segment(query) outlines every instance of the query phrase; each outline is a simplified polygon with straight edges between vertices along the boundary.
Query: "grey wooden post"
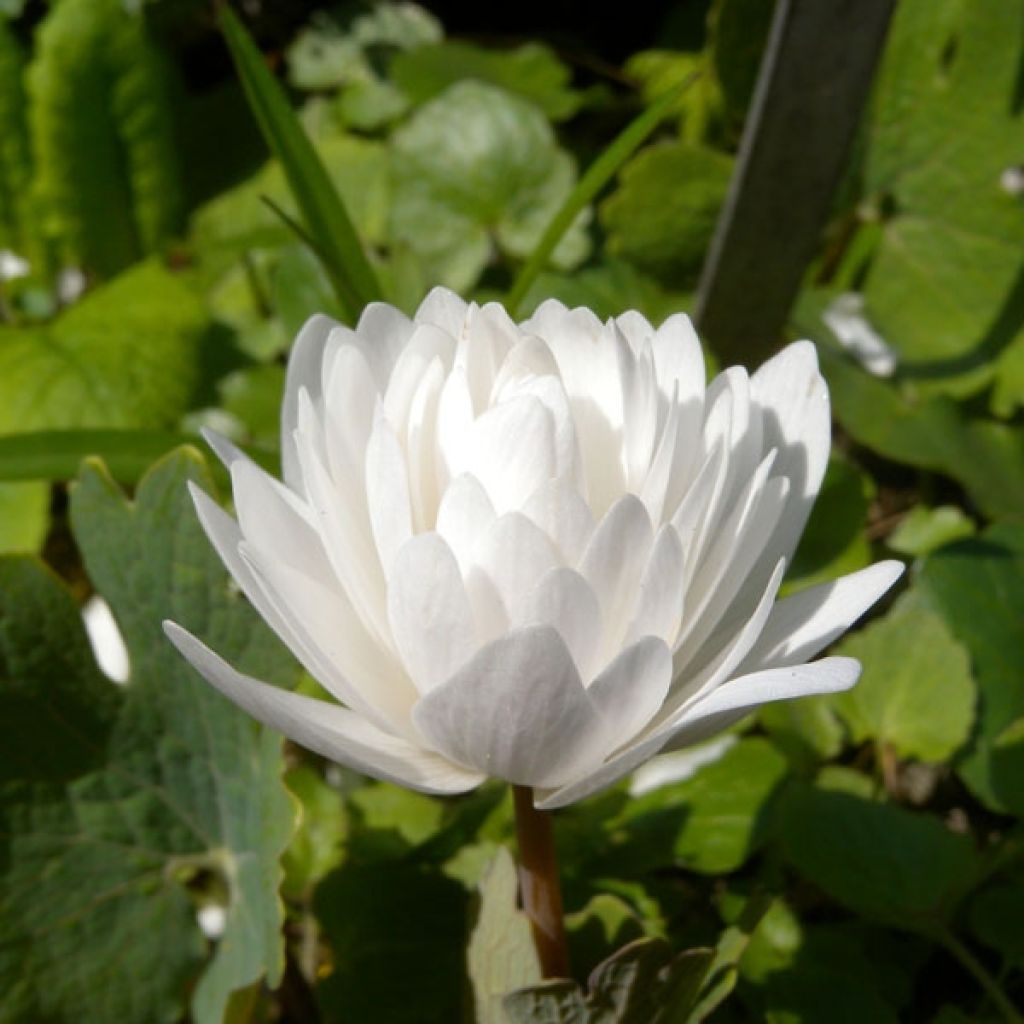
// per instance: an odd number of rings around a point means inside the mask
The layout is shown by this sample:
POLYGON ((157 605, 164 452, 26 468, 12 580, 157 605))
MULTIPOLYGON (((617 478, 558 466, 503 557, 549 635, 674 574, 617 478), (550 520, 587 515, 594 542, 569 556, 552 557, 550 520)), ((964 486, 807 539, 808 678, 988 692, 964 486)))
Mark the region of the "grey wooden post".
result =
POLYGON ((738 156, 736 170, 704 265, 694 314, 698 330, 724 362, 756 365, 777 346, 805 271, 817 247, 874 75, 896 0, 778 0, 738 156))

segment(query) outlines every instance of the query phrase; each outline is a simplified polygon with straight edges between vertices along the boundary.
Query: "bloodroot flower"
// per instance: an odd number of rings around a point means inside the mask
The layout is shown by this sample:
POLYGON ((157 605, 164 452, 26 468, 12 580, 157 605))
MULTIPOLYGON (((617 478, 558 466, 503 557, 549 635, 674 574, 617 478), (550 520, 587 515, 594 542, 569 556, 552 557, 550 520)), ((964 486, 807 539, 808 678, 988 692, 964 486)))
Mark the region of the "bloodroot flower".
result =
POLYGON ((201 524, 247 598, 337 703, 294 694, 242 675, 179 626, 166 623, 168 637, 209 682, 246 711, 312 750, 367 774, 426 792, 457 794, 493 776, 532 790, 538 808, 557 808, 606 787, 657 753, 702 741, 765 702, 847 689, 858 678, 858 662, 841 656, 809 661, 863 613, 899 576, 901 564, 888 561, 776 602, 777 591, 823 477, 830 446, 829 401, 811 343, 794 343, 753 373, 728 368, 706 388, 701 348, 686 316, 671 316, 657 331, 635 311, 602 324, 592 312, 549 301, 518 326, 496 303, 479 307, 438 288, 411 319, 384 303, 368 306, 354 331, 317 315, 300 331, 290 359, 282 417, 282 484, 220 438, 208 438, 231 472, 237 523, 199 489, 192 491, 201 524))

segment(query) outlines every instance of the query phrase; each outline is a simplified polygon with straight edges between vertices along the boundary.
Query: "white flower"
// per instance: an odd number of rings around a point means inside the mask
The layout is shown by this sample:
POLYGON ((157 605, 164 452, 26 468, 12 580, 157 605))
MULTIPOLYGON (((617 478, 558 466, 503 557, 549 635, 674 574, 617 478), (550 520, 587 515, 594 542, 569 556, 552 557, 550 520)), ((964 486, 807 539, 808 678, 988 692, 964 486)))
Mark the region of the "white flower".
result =
POLYGON ((656 331, 635 311, 603 324, 590 312, 548 301, 519 326, 497 305, 468 305, 446 290, 434 290, 411 320, 384 303, 368 306, 354 331, 317 315, 302 328, 290 358, 282 418, 283 485, 220 438, 209 439, 231 472, 237 523, 197 488, 192 493, 204 529, 249 600, 338 704, 297 695, 243 676, 173 622, 167 635, 208 681, 248 712, 316 752, 368 774, 431 793, 465 792, 491 776, 534 787, 538 807, 559 807, 611 784, 659 751, 698 743, 767 701, 846 689, 855 682, 860 666, 848 657, 807 662, 862 614, 897 579, 902 565, 890 561, 776 602, 776 593, 822 478, 831 444, 828 396, 811 343, 794 343, 752 375, 729 368, 706 388, 701 350, 687 317, 675 315, 656 331))

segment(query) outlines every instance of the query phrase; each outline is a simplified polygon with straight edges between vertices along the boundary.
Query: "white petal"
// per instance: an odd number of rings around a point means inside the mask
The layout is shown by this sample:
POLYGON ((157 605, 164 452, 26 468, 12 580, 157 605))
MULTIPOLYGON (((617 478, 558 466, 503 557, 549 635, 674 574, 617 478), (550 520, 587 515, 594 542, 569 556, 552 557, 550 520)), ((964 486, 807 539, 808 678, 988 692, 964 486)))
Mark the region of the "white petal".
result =
POLYGON ((606 721, 611 739, 609 746, 613 749, 622 746, 633 738, 654 716, 660 708, 668 692, 672 677, 672 660, 668 647, 659 638, 648 636, 622 651, 597 677, 587 689, 588 694, 606 721))
POLYGON ((476 478, 467 473, 452 480, 442 496, 437 515, 436 530, 444 539, 455 554, 462 573, 467 574, 472 566, 474 552, 495 518, 494 508, 486 492, 476 478))
POLYGON ((663 323, 652 340, 652 348, 658 385, 664 399, 670 400, 678 387, 679 401, 695 409, 702 402, 705 388, 705 369, 702 351, 695 331, 689 318, 684 314, 674 314, 663 323))
POLYGON ((236 460, 231 466, 233 498, 240 527, 244 536, 260 547, 276 550, 282 560, 314 578, 327 582, 330 578, 320 537, 310 522, 309 512, 300 506, 299 500, 276 480, 248 461, 236 460))
POLYGON ((747 671, 761 670, 805 661, 813 657, 844 632, 894 584, 904 571, 903 563, 896 561, 883 561, 844 577, 805 589, 779 602, 773 609, 758 640, 743 663, 747 671))
POLYGON ((438 474, 438 486, 443 490, 451 480, 470 470, 472 452, 471 437, 474 421, 474 412, 465 371, 457 366, 448 376, 441 391, 438 408, 437 439, 440 462, 438 474))
POLYGON ((396 308, 386 303, 374 302, 366 306, 358 321, 354 334, 365 356, 374 376, 378 392, 384 395, 393 367, 414 329, 412 321, 396 308))
POLYGON ((469 574, 472 580, 481 572, 492 582, 500 599, 509 624, 522 621, 526 613, 526 598, 544 575, 560 563, 557 552, 545 534, 521 513, 512 512, 498 518, 492 523, 476 551, 474 561, 476 569, 469 574))
POLYGON ((264 596, 312 658, 304 661, 311 672, 335 697, 377 724, 392 731, 407 732, 410 710, 418 694, 409 677, 390 649, 383 647, 367 632, 341 588, 329 589, 278 561, 272 552, 261 551, 243 540, 238 552, 252 573, 264 596))
POLYGON ((467 310, 465 327, 456 362, 465 368, 474 407, 479 412, 491 404, 490 398, 495 380, 508 352, 519 336, 517 328, 503 308, 496 303, 490 303, 481 309, 474 302, 467 310))
POLYGON ((483 775, 465 770, 436 754, 415 747, 405 740, 380 730, 353 712, 336 705, 286 691, 241 674, 174 622, 164 621, 165 633, 178 650, 209 683, 253 717, 279 731, 310 750, 372 776, 425 792, 438 793, 466 792, 483 782, 483 775))
POLYGON ((562 477, 548 482, 535 491, 521 508, 521 512, 544 532, 557 548, 565 565, 577 565, 594 530, 594 520, 589 506, 583 499, 570 479, 562 477))
POLYGON ((791 344, 757 370, 751 379, 752 398, 762 414, 765 448, 774 447, 780 451, 775 471, 791 479, 791 489, 785 512, 771 541, 766 547, 765 561, 760 568, 766 573, 779 557, 790 558, 802 532, 825 471, 831 444, 830 408, 827 387, 818 369, 816 352, 812 343, 804 341, 791 344))
POLYGON ((388 582, 388 613, 395 644, 409 673, 422 693, 440 685, 470 658, 477 646, 473 617, 457 562, 451 550, 435 532, 414 536, 397 553, 388 582))
POLYGON ((387 383, 384 402, 388 418, 397 431, 404 432, 408 421, 410 406, 428 366, 437 359, 445 367, 451 367, 456 343, 447 333, 431 325, 418 325, 399 355, 387 383))
MULTIPOLYGON (((338 581, 345 589, 354 607, 368 628, 385 645, 390 637, 386 616, 384 576, 371 538, 367 536, 366 509, 359 504, 366 501, 359 479, 332 480, 311 445, 302 444, 298 450, 305 485, 328 559, 338 581)), ((275 551, 273 541, 257 545, 275 551)))
POLYGON ((675 530, 669 523, 661 528, 655 539, 640 581, 636 604, 631 623, 627 630, 625 643, 629 644, 644 636, 656 636, 673 646, 682 621, 686 580, 682 546, 675 530))
POLYGON ((669 738, 662 749, 671 750, 695 743, 727 727, 753 709, 772 702, 847 690, 855 684, 861 672, 860 663, 853 658, 831 657, 812 663, 754 673, 734 679, 716 688, 701 700, 688 706, 674 719, 657 730, 657 735, 665 735, 669 738))
POLYGON ((568 805, 609 786, 657 753, 698 743, 727 727, 757 706, 773 701, 848 689, 856 681, 860 667, 854 659, 834 658, 795 668, 743 677, 721 687, 685 715, 625 748, 592 771, 572 780, 569 784, 536 794, 535 804, 538 808, 548 810, 568 805))
POLYGON ((701 649, 697 659, 687 664, 684 660, 686 652, 679 652, 675 660, 676 677, 671 696, 666 702, 662 715, 667 718, 688 702, 698 700, 733 675, 759 636, 770 613, 785 570, 785 561, 780 559, 764 593, 745 622, 737 623, 728 615, 701 649))
MULTIPOLYGON (((191 481, 189 487, 200 523, 221 559, 252 605, 313 677, 339 700, 381 725, 403 732, 409 730, 410 684, 401 672, 389 673, 383 663, 390 661, 363 630, 358 618, 347 603, 325 630, 326 642, 319 642, 311 633, 314 624, 299 613, 299 609, 283 597, 241 550, 246 544, 237 523, 191 481), (350 681, 349 672, 358 672, 361 680, 381 680, 371 686, 369 699, 350 681)), ((307 589, 323 591, 323 587, 303 576, 307 589)), ((345 601, 344 595, 334 590, 332 600, 345 601)))
POLYGON ((294 433, 298 420, 298 396, 300 389, 305 388, 316 402, 322 398, 322 366, 329 335, 340 324, 323 314, 315 314, 306 321, 296 337, 289 355, 281 415, 281 459, 284 482, 290 487, 297 488, 299 466, 295 446, 294 433))
POLYGON ((375 408, 380 396, 369 365, 361 348, 354 344, 343 344, 337 349, 324 385, 324 445, 327 456, 327 467, 335 480, 356 479, 364 462, 366 449, 373 426, 375 408))
POLYGON ((408 477, 404 453, 386 414, 382 403, 378 403, 373 428, 366 451, 365 474, 367 503, 373 534, 383 571, 387 575, 398 551, 412 534, 412 519, 408 477))
POLYGON ((522 396, 488 409, 474 424, 471 433, 471 459, 467 468, 481 482, 499 513, 519 508, 534 491, 557 474, 554 421, 550 412, 540 400, 531 396, 522 396))
POLYGON ((641 576, 653 538, 651 524, 644 505, 635 495, 627 494, 616 503, 597 526, 580 562, 580 571, 592 586, 601 604, 604 629, 604 650, 606 658, 619 648, 629 623, 629 617, 634 607, 641 576))
POLYGON ((420 324, 432 324, 442 329, 458 341, 462 337, 468 310, 467 304, 455 293, 443 287, 434 287, 420 305, 415 315, 415 323, 420 324))
POLYGON ((590 680, 595 667, 594 663, 601 635, 601 612, 597 599, 586 580, 574 570, 564 567, 558 567, 548 571, 525 597, 520 620, 514 626, 549 625, 556 629, 568 647, 584 684, 590 680))
POLYGON ((722 527, 701 567, 697 568, 686 596, 687 616, 677 641, 682 665, 688 663, 723 617, 737 594, 745 591, 755 601, 763 591, 767 580, 750 580, 751 568, 761 555, 765 537, 774 529, 785 505, 789 482, 783 478, 763 479, 772 465, 770 455, 750 482, 746 493, 722 527))
POLYGON ((428 531, 436 522, 439 502, 437 451, 437 413, 440 394, 444 381, 444 371, 440 360, 436 359, 427 367, 410 407, 406 441, 410 490, 414 525, 416 532, 428 531))
POLYGON ((449 681, 423 697, 413 710, 413 721, 428 740, 455 762, 518 785, 553 786, 594 764, 607 745, 603 720, 587 696, 567 647, 555 631, 548 627, 533 627, 510 633, 485 647, 449 681))

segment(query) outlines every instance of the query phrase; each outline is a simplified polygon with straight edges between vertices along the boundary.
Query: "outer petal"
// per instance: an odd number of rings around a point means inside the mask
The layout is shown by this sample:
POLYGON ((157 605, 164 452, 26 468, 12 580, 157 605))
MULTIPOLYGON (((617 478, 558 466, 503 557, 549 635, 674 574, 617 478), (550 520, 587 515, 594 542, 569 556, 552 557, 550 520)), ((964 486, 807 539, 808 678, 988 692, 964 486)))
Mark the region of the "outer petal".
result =
POLYGON ((418 307, 414 319, 417 324, 432 324, 444 330, 457 340, 461 339, 469 308, 465 301, 449 289, 438 286, 433 288, 418 307))
POLYGON ((557 567, 548 571, 525 597, 520 620, 515 626, 547 625, 555 628, 568 647, 582 679, 585 684, 591 679, 595 656, 601 637, 601 612, 597 599, 586 580, 578 573, 566 567, 557 567))
POLYGON ((725 728, 756 707, 772 702, 846 690, 855 684, 861 672, 860 663, 855 659, 844 657, 830 657, 812 663, 785 668, 772 669, 736 678, 718 687, 704 698, 688 706, 658 730, 658 734, 668 734, 664 749, 669 750, 695 743, 725 728))
POLYGON ((384 411, 383 403, 379 403, 376 410, 374 424, 366 451, 365 468, 366 499, 372 531, 383 572, 389 573, 397 552, 412 534, 412 513, 409 483, 404 452, 384 411))
POLYGON ((437 533, 426 533, 412 538, 397 553, 388 583, 388 612, 393 638, 407 669, 421 693, 440 685, 471 656, 477 645, 473 617, 457 562, 451 550, 437 533))
POLYGON ((766 550, 765 559, 759 570, 767 574, 780 556, 790 559, 802 532, 825 471, 831 444, 831 423, 828 390, 818 368, 816 350, 810 342, 802 341, 790 345, 758 369, 751 379, 751 397, 762 412, 765 450, 775 447, 779 453, 774 472, 787 476, 792 483, 784 514, 766 550))
POLYGON ((315 402, 322 398, 322 368, 329 335, 332 330, 340 325, 331 318, 321 314, 316 314, 307 320, 299 332, 292 347, 288 362, 281 416, 281 458, 284 482, 294 490, 300 489, 300 473, 294 437, 294 432, 298 424, 298 396, 300 389, 306 389, 315 402))
POLYGON ((779 602, 773 609, 760 636, 743 663, 745 671, 754 671, 803 662, 813 657, 844 632, 894 584, 906 567, 900 562, 891 560, 878 563, 838 579, 803 590, 779 602))
POLYGON ((607 656, 618 650, 629 623, 628 617, 634 606, 643 568, 653 540, 651 524, 644 505, 635 495, 627 494, 612 507, 595 530, 581 560, 580 571, 594 589, 601 604, 605 634, 604 650, 607 656))
POLYGON ((565 643, 551 627, 531 627, 509 633, 480 650, 454 677, 425 696, 413 709, 413 721, 430 744, 458 763, 519 785, 552 787, 594 766, 607 748, 606 724, 588 697, 565 643))
POLYGON ((617 754, 592 771, 562 786, 538 794, 535 803, 540 809, 554 809, 580 800, 612 784, 658 752, 694 744, 725 728, 757 706, 773 701, 847 689, 855 683, 860 671, 859 663, 850 658, 830 658, 813 664, 761 673, 737 679, 719 688, 706 699, 617 754))
POLYGON ((632 739, 653 718, 665 699, 672 677, 672 661, 670 651, 663 641, 649 635, 620 653, 588 687, 588 694, 605 719, 611 739, 610 747, 614 749, 622 746, 632 739))
POLYGON ((286 691, 241 674, 185 630, 173 622, 164 621, 165 633, 178 650, 209 683, 256 719, 282 732, 296 742, 319 754, 372 776, 425 792, 440 793, 464 792, 477 786, 485 778, 482 774, 465 770, 436 754, 415 747, 405 740, 380 730, 353 712, 336 705, 286 691))

